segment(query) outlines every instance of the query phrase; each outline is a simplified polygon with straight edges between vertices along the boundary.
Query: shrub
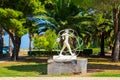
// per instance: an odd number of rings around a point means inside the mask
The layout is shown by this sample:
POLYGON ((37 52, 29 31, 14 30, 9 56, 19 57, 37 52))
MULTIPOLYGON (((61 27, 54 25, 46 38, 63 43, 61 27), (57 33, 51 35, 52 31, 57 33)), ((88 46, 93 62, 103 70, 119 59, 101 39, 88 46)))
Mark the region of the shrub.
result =
POLYGON ((44 36, 39 37, 37 34, 36 34, 33 41, 34 41, 34 48, 39 50, 42 49, 46 49, 46 48, 49 44, 49 43, 44 36))
POLYGON ((91 49, 83 49, 83 55, 88 56, 90 56, 93 52, 93 50, 91 49))
POLYGON ((45 56, 49 57, 48 56, 58 55, 58 52, 56 51, 50 51, 52 52, 46 51, 28 51, 28 55, 31 56, 37 56, 42 57, 40 56, 47 57, 45 56), (50 53, 51 53, 51 54, 50 55, 50 53))
POLYGON ((34 47, 34 48, 38 50, 43 49, 50 51, 52 51, 54 47, 54 43, 56 42, 56 36, 57 38, 55 31, 51 29, 50 29, 48 30, 47 30, 43 36, 39 36, 36 34, 33 41, 34 47))
POLYGON ((57 36, 54 30, 50 29, 46 31, 44 35, 49 44, 47 45, 46 50, 51 51, 53 50, 54 46, 54 44, 56 41, 57 36))

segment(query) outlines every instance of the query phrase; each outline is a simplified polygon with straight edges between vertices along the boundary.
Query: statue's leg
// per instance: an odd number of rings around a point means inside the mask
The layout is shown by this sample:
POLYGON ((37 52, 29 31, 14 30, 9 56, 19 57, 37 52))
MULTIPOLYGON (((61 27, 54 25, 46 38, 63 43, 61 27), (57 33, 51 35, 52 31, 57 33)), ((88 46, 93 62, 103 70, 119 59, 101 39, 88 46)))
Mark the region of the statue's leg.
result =
POLYGON ((71 55, 74 55, 72 52, 69 44, 67 44, 67 47, 71 55))
POLYGON ((66 45, 64 44, 62 49, 61 50, 59 55, 61 56, 63 51, 66 47, 66 45))

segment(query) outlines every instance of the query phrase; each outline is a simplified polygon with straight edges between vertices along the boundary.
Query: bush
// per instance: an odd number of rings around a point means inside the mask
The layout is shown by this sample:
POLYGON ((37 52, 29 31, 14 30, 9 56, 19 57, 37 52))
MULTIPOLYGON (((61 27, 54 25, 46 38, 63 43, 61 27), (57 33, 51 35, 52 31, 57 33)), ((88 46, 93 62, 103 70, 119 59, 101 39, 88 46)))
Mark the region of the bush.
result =
POLYGON ((34 47, 34 48, 38 50, 43 49, 50 51, 52 51, 54 47, 54 43, 56 42, 56 37, 57 37, 54 30, 50 29, 48 30, 47 30, 43 36, 39 36, 36 34, 33 41, 34 47))
POLYGON ((92 48, 93 52, 93 54, 98 54, 100 52, 100 48, 92 48))
POLYGON ((86 56, 90 56, 93 52, 93 50, 91 49, 83 49, 83 55, 86 56))
POLYGON ((49 57, 54 55, 58 55, 58 52, 56 51, 51 51, 53 52, 47 51, 28 51, 28 55, 31 56, 38 56, 43 57, 41 56, 45 57, 49 57))
MULTIPOLYGON (((52 52, 44 50, 42 51, 28 51, 28 55, 30 56, 34 56, 45 57, 52 57, 54 55, 59 55, 60 51, 50 51, 52 52)), ((77 56, 83 56, 83 52, 81 51, 76 51, 77 56)))
POLYGON ((51 51, 53 50, 54 46, 54 44, 56 41, 57 36, 54 30, 50 29, 46 31, 44 35, 49 44, 47 45, 46 50, 51 51))
POLYGON ((37 34, 34 36, 34 48, 39 50, 42 49, 46 49, 46 47, 47 47, 49 43, 44 36, 39 37, 37 34))

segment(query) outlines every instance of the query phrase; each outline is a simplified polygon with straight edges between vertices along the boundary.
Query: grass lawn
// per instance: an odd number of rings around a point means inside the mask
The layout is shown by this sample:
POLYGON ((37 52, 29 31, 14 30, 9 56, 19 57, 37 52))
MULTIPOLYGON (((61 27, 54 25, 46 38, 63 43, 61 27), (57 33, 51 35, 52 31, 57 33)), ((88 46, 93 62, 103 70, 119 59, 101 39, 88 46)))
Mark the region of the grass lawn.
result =
POLYGON ((91 76, 96 77, 120 77, 120 70, 104 70, 106 71, 96 73, 91 75, 91 76))
POLYGON ((16 77, 16 76, 20 77, 20 76, 24 77, 25 75, 25 77, 30 76, 36 76, 45 75, 47 72, 47 64, 46 63, 42 63, 30 62, 6 62, 4 63, 0 63, 0 77, 9 77, 7 76, 12 77, 16 77))
POLYGON ((89 77, 90 76, 99 77, 120 77, 120 62, 114 63, 116 62, 111 62, 111 58, 89 58, 88 62, 89 60, 88 65, 88 73, 90 73, 89 77))
POLYGON ((46 76, 77 76, 81 77, 79 76, 89 77, 87 76, 92 77, 120 77, 120 64, 118 61, 117 63, 111 62, 111 59, 109 58, 88 58, 88 73, 84 74, 72 74, 56 75, 47 75, 47 59, 42 58, 38 59, 32 58, 29 59, 29 58, 21 60, 20 60, 17 62, 7 61, 9 62, 0 63, 0 77, 22 77, 20 76, 25 77, 29 77, 27 76, 31 77, 46 76))

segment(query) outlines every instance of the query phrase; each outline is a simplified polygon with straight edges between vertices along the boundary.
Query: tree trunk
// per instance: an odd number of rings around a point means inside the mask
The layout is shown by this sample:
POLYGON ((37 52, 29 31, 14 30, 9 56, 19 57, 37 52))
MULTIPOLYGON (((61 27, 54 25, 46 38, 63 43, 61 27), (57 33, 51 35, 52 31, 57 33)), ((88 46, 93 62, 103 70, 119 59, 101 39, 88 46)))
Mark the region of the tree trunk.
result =
POLYGON ((15 36, 13 43, 14 47, 11 59, 15 61, 19 58, 18 57, 20 47, 21 41, 21 37, 15 36))
POLYGON ((11 55, 12 51, 12 41, 9 35, 9 52, 11 55))
POLYGON ((12 53, 11 60, 12 60, 16 61, 18 58, 19 51, 21 42, 21 37, 15 36, 14 37, 15 34, 11 31, 8 30, 4 28, 5 30, 9 35, 12 41, 14 47, 12 51, 12 53))
POLYGON ((29 41, 30 39, 29 46, 29 51, 33 50, 32 49, 32 35, 33 34, 29 33, 29 41))
POLYGON ((101 51, 100 56, 103 57, 105 56, 104 51, 104 32, 102 32, 101 39, 101 51))
MULTIPOLYGON (((118 47, 119 44, 116 44, 118 40, 117 41, 118 31, 118 16, 119 12, 118 8, 115 9, 114 7, 113 11, 113 15, 114 27, 114 32, 115 40, 112 52, 113 62, 114 60, 117 61, 113 58, 115 58, 115 54, 117 56, 116 50, 117 50, 119 50, 115 48, 119 48, 118 47)), ((118 52, 119 52, 120 51, 118 51, 118 52)), ((118 57, 116 57, 116 58, 117 58, 118 57)))
POLYGON ((2 34, 3 36, 3 30, 1 26, 0 27, 0 54, 4 53, 3 52, 2 49, 3 51, 3 39, 2 34))
POLYGON ((120 37, 118 36, 120 36, 120 32, 118 32, 117 37, 116 35, 114 46, 115 44, 114 48, 114 52, 112 53, 114 53, 112 59, 114 62, 120 61, 119 60, 119 41, 120 37))
POLYGON ((113 10, 113 17, 114 25, 114 29, 115 37, 117 35, 118 31, 118 16, 119 12, 118 8, 114 9, 113 10))

